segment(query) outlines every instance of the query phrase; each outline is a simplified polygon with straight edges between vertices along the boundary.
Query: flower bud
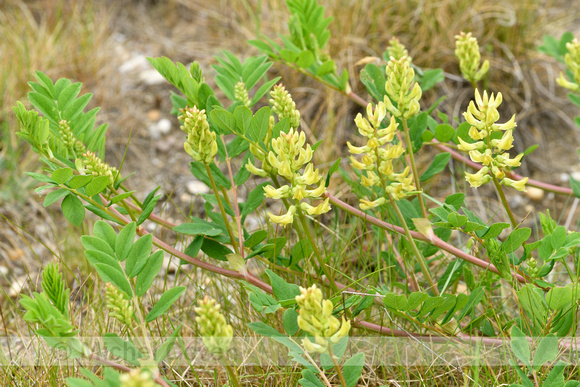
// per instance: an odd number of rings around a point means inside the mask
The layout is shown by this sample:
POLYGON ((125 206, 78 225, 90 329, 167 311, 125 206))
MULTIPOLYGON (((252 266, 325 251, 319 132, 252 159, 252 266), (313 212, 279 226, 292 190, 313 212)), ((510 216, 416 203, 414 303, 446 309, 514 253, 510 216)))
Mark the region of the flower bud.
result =
POLYGON ((220 312, 221 306, 214 300, 207 296, 202 300, 198 300, 198 306, 194 308, 196 315, 196 321, 199 327, 203 343, 210 352, 214 354, 223 354, 230 348, 233 336, 233 329, 231 325, 227 324, 224 315, 220 312))
POLYGON ((216 134, 210 130, 209 124, 204 110, 198 110, 195 106, 192 108, 181 109, 182 113, 178 119, 184 123, 180 128, 187 134, 187 139, 183 146, 185 150, 194 160, 208 164, 212 162, 218 150, 216 139, 216 134))

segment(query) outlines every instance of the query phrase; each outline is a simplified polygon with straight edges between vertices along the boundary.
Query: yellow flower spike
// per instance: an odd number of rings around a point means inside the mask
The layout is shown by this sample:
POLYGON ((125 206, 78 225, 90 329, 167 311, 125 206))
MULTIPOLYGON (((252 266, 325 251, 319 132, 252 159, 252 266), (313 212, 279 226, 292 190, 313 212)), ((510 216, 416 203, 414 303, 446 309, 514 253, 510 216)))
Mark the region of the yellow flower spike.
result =
POLYGON ((192 108, 186 108, 181 110, 182 114, 178 117, 183 123, 180 128, 187 133, 187 140, 184 144, 185 151, 195 160, 208 164, 212 162, 218 150, 216 139, 216 134, 210 130, 209 124, 204 110, 198 110, 195 106, 192 108))
POLYGON ((486 74, 489 68, 489 61, 485 60, 480 68, 481 55, 480 57, 479 46, 477 40, 471 33, 467 33, 461 32, 460 34, 455 36, 456 44, 455 54, 459 61, 460 70, 464 78, 471 82, 477 82, 486 74))
POLYGON ((401 44, 398 38, 394 37, 389 40, 389 45, 387 48, 387 52, 390 58, 391 57, 392 57, 396 59, 400 59, 404 57, 406 57, 408 61, 412 62, 412 58, 408 56, 408 52, 406 48, 403 44, 401 44))
POLYGON ((491 180, 491 176, 488 173, 490 168, 486 167, 482 167, 478 172, 474 174, 466 173, 466 179, 472 187, 476 188, 482 185, 487 183, 491 180))
POLYGON ((294 220, 294 215, 296 212, 296 206, 290 206, 287 213, 283 215, 278 216, 271 213, 272 212, 266 212, 269 217, 271 222, 275 223, 280 224, 284 227, 288 225, 288 224, 292 224, 294 220))
POLYGON ((343 318, 341 322, 332 315, 333 307, 331 300, 323 300, 321 291, 314 285, 307 289, 300 287, 301 294, 295 298, 299 308, 298 325, 304 331, 314 337, 314 343, 308 338, 303 339, 302 343, 305 349, 309 352, 313 352, 326 353, 330 344, 338 342, 342 338, 347 336, 350 329, 350 322, 343 318))
POLYGON ((419 102, 422 93, 420 88, 417 83, 413 82, 414 76, 414 71, 406 57, 403 57, 399 59, 391 58, 386 67, 387 81, 385 85, 385 90, 388 94, 384 99, 384 105, 394 117, 407 119, 412 117, 420 109, 419 102), (395 108, 390 99, 397 102, 397 108, 395 108))
POLYGON ((300 114, 296 107, 295 103, 292 98, 289 92, 285 90, 284 86, 280 84, 281 85, 275 85, 273 89, 270 93, 271 98, 269 102, 272 104, 272 110, 278 115, 278 119, 281 120, 284 118, 289 118, 290 128, 297 128, 300 123, 300 114))
POLYGON ((202 300, 198 300, 198 306, 194 308, 196 315, 196 321, 199 326, 201 336, 204 344, 209 351, 214 354, 223 354, 230 348, 233 336, 233 329, 231 325, 227 324, 224 315, 220 312, 221 306, 214 300, 207 296, 202 300))
POLYGON ((528 181, 528 177, 523 178, 525 179, 517 180, 513 180, 508 178, 504 178, 501 182, 503 185, 512 187, 519 191, 520 191, 526 192, 526 188, 525 185, 528 181))
POLYGON ((506 151, 512 148, 513 146, 513 139, 514 141, 513 135, 511 130, 505 132, 501 139, 499 139, 491 140, 491 145, 501 150, 505 150, 506 151))

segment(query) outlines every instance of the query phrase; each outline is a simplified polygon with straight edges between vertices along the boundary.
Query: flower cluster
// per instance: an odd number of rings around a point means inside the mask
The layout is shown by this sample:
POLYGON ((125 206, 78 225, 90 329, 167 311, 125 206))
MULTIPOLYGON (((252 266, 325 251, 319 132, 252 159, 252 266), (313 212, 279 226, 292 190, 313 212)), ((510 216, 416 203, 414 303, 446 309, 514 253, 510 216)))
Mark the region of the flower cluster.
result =
POLYGON ((59 133, 62 137, 62 141, 65 147, 76 155, 81 155, 87 151, 86 146, 79 140, 76 137, 73 133, 67 120, 61 120, 59 123, 59 133))
POLYGON ((266 196, 273 199, 290 198, 294 200, 294 204, 289 207, 287 213, 283 215, 275 215, 270 212, 267 213, 271 221, 285 226, 294 222, 294 215, 299 208, 311 215, 319 215, 329 211, 330 207, 328 198, 315 207, 301 200, 309 198, 319 200, 326 191, 325 182, 311 162, 313 152, 309 144, 305 144, 305 133, 290 129, 289 133, 280 133, 279 137, 271 141, 271 150, 268 154, 267 158, 269 165, 276 169, 279 175, 286 179, 289 184, 276 188, 270 185, 264 187, 266 196), (315 188, 308 187, 315 186, 315 188))
POLYGON ((126 299, 123 295, 115 286, 110 283, 106 283, 105 290, 106 306, 110 313, 110 316, 115 318, 127 326, 131 328, 133 321, 133 315, 134 311, 130 301, 126 299))
POLYGON ((78 171, 82 174, 90 174, 94 176, 109 176, 110 184, 114 184, 116 177, 117 179, 118 172, 116 168, 110 166, 106 163, 92 151, 88 151, 82 154, 80 159, 75 159, 75 165, 78 171))
POLYGON ((408 51, 404 45, 400 43, 399 39, 396 37, 392 37, 389 41, 389 45, 386 50, 389 58, 393 58, 398 60, 404 57, 410 62, 412 62, 412 58, 408 55, 408 51))
MULTIPOLYGON (((272 111, 277 114, 279 121, 285 118, 289 118, 289 124, 291 128, 298 128, 300 121, 300 114, 291 96, 282 85, 275 85, 270 94, 271 97, 270 102, 272 106, 272 111)), ((275 122, 274 117, 270 116, 269 128, 263 142, 269 147, 266 150, 252 144, 250 146, 250 151, 261 163, 261 168, 257 168, 250 159, 246 165, 247 170, 253 174, 263 177, 270 175, 278 175, 277 168, 270 164, 268 160, 268 155, 271 148, 270 146, 272 139, 272 133, 275 122)))
POLYGON ((480 69, 480 64, 481 58, 479 50, 479 46, 476 38, 470 33, 461 32, 460 34, 455 36, 456 42, 456 47, 455 52, 456 56, 459 60, 460 70, 464 78, 473 83, 479 81, 487 72, 489 68, 489 61, 485 59, 480 69))
POLYGON ((566 44, 568 52, 565 56, 565 62, 573 77, 573 82, 569 81, 564 77, 562 72, 556 82, 561 86, 574 91, 580 91, 580 43, 576 38, 573 41, 566 44))
POLYGON ((157 385, 153 379, 150 371, 137 368, 127 373, 122 374, 119 379, 121 387, 153 387, 157 385))
POLYGON ((184 144, 185 151, 195 160, 207 164, 211 163, 217 153, 218 149, 215 132, 210 130, 205 110, 199 110, 195 107, 182 109, 182 113, 178 119, 184 123, 180 128, 187 134, 187 138, 184 144))
POLYGON ((314 343, 308 338, 303 339, 302 344, 308 352, 314 352, 323 353, 327 352, 329 344, 335 344, 348 335, 351 325, 349 320, 342 318, 342 322, 332 315, 333 305, 331 301, 326 299, 322 300, 322 292, 314 285, 307 289, 300 287, 301 295, 295 297, 299 308, 298 324, 301 329, 314 337, 314 343))
POLYGON ((233 329, 231 325, 227 324, 224 315, 220 312, 221 306, 214 300, 207 296, 202 300, 198 300, 198 307, 194 308, 196 315, 195 319, 200 329, 203 343, 210 352, 214 354, 222 354, 230 348, 233 336, 233 329))
POLYGON ((270 93, 271 98, 269 102, 272 106, 272 110, 277 114, 279 120, 282 120, 284 118, 289 118, 289 123, 291 128, 298 128, 300 121, 300 112, 296 108, 295 102, 293 100, 290 94, 285 90, 284 86, 280 84, 281 85, 275 85, 273 89, 270 93))
POLYGON ((388 111, 395 117, 402 119, 408 119, 418 113, 420 109, 419 101, 422 94, 421 88, 417 83, 413 81, 415 73, 411 65, 410 57, 404 56, 398 59, 391 57, 386 68, 387 80, 385 87, 387 94, 384 99, 384 103, 388 111), (397 102, 395 107, 391 101, 397 102))
MULTIPOLYGON (((367 120, 359 113, 355 119, 356 125, 360 134, 368 139, 367 144, 361 147, 353 146, 350 142, 346 142, 351 153, 356 155, 363 154, 362 161, 358 160, 351 155, 350 159, 353 167, 367 172, 361 179, 362 184, 367 187, 380 186, 396 200, 403 198, 410 192, 415 190, 412 175, 408 166, 400 173, 395 173, 393 162, 405 152, 400 142, 395 145, 391 144, 396 134, 398 124, 392 115, 388 127, 380 129, 380 125, 386 115, 386 106, 380 101, 374 110, 372 104, 367 105, 367 120)), ((360 208, 364 210, 376 207, 385 203, 387 199, 383 197, 373 201, 361 199, 360 208)))
POLYGON ((251 100, 250 102, 248 91, 244 82, 240 81, 235 85, 234 92, 234 97, 236 100, 241 101, 244 105, 245 106, 249 108, 251 100))
POLYGON ((482 97, 476 88, 475 93, 475 105, 472 100, 467 110, 463 115, 471 127, 468 133, 474 143, 469 143, 460 138, 458 149, 468 152, 472 161, 482 164, 484 166, 475 174, 466 173, 466 179, 472 187, 478 187, 489 182, 492 178, 501 179, 501 183, 521 191, 525 191, 526 178, 516 181, 506 177, 506 169, 517 167, 521 164, 523 153, 511 159, 507 151, 513 147, 513 130, 516 126, 515 115, 507 122, 503 124, 495 124, 499 117, 498 108, 503 100, 500 92, 494 97, 493 92, 489 97, 485 90, 482 97))

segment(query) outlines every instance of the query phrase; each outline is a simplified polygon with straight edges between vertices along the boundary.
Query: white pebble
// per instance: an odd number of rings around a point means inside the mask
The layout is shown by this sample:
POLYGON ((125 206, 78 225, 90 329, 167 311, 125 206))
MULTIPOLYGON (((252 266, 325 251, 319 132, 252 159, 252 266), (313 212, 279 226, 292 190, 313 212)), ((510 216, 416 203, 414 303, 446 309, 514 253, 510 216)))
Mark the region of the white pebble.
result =
POLYGON ((151 86, 162 84, 166 82, 165 78, 154 69, 150 69, 142 71, 139 74, 139 80, 145 84, 151 86))
POLYGON ((165 134, 166 134, 171 130, 172 124, 170 120, 165 118, 163 118, 157 122, 157 126, 160 133, 165 134))
POLYGON ((119 72, 123 74, 133 72, 139 70, 143 70, 147 69, 151 66, 144 55, 138 55, 134 56, 130 59, 124 62, 119 68, 119 72))
POLYGON ((560 176, 560 181, 563 183, 569 182, 570 178, 569 174, 565 173, 561 173, 560 176))
POLYGON ((187 190, 191 195, 204 194, 208 193, 210 192, 209 187, 208 187, 202 182, 198 180, 191 180, 193 181, 189 181, 186 185, 187 190))
POLYGON ((544 190, 534 187, 526 187, 527 192, 525 193, 527 197, 531 199, 533 201, 539 202, 543 199, 545 195, 544 190))

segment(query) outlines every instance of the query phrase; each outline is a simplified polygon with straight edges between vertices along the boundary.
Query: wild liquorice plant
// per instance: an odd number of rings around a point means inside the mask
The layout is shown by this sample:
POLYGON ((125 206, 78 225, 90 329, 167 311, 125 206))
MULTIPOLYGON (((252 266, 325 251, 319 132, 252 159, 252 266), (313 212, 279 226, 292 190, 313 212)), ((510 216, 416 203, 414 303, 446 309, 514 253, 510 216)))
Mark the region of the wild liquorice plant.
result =
MULTIPOLYGON (((164 314, 187 289, 182 286, 170 288, 158 297, 152 288, 166 252, 200 268, 240 282, 253 308, 262 315, 272 315, 280 324, 248 323, 250 329, 287 347, 289 356, 303 367, 299 383, 305 386, 330 386, 332 378, 349 387, 357 384, 366 362, 363 351, 344 359, 350 335, 385 335, 500 345, 509 342, 514 355, 525 367, 515 366, 523 385, 573 386, 575 382, 564 380, 565 356, 575 338, 578 292, 580 234, 557 224, 548 213, 540 214, 541 232, 534 236, 511 211, 503 187, 519 191, 534 186, 579 196, 580 189, 555 187, 520 176, 513 172, 529 152, 511 156, 516 116, 499 125, 502 94, 478 88, 478 83, 490 69, 488 60, 481 63, 478 42, 470 33, 457 35, 456 50, 460 72, 475 91, 463 120, 449 118, 437 109, 441 99, 428 108, 420 106, 422 94, 444 80, 442 69, 422 69, 414 65, 407 49, 395 38, 390 41, 381 64, 366 64, 359 77, 368 90, 369 100, 352 92, 347 71, 339 71, 327 51, 330 20, 315 0, 288 0, 290 36, 280 36, 280 43, 266 37, 248 42, 264 54, 242 60, 227 51, 217 58, 215 82, 228 100, 220 100, 205 80, 197 61, 188 68, 167 58, 149 58, 151 65, 181 93, 170 96, 184 135, 184 150, 191 158, 191 174, 211 188, 212 195, 203 195, 205 219, 193 216, 185 223, 175 225, 155 214, 159 188, 143 196, 130 188, 130 180, 104 161, 106 125, 94 127, 98 108, 85 112, 91 94, 79 96, 81 85, 62 78, 54 82, 38 71, 27 99, 35 110, 18 103, 14 110, 21 126, 18 134, 39 155, 44 171, 28 175, 44 184, 35 190, 45 194, 44 206, 60 202, 63 214, 74 226, 82 225, 87 210, 102 219, 94 223, 93 234, 81 236, 86 258, 103 282, 107 313, 119 323, 120 330, 104 334, 103 343, 115 360, 106 359, 85 344, 70 314, 69 295, 57 265, 48 265, 43 272, 42 292, 21 298, 26 322, 38 324, 37 334, 72 358, 91 358, 108 366, 100 377, 83 368, 88 381, 69 377, 69 386, 100 385, 102 377, 110 385, 172 385, 159 368, 180 335, 180 327, 156 348, 149 338, 148 327, 164 314), (273 62, 288 66, 345 95, 366 109, 352 124, 361 136, 348 148, 352 169, 342 169, 339 158, 325 174, 312 162, 320 142, 312 145, 300 127, 302 118, 289 92, 276 79, 266 79, 273 62), (452 157, 474 171, 465 172, 465 180, 474 188, 492 181, 510 223, 485 221, 465 203, 465 193, 448 194, 441 202, 427 193, 428 181, 445 172, 452 157), (330 233, 318 224, 347 219, 337 230, 359 234, 363 224, 374 231, 364 249, 380 269, 367 268, 360 273, 345 272, 348 257, 327 243, 330 233), (181 252, 142 228, 144 221, 152 221, 188 238, 188 246, 181 252), (336 171, 356 199, 348 203, 332 194, 331 178, 336 171), (245 219, 257 215, 276 201, 282 210, 267 210, 267 228, 249 231, 245 219), (428 166, 418 165, 416 154, 428 146, 440 151, 428 166), (266 276, 252 274, 249 261, 265 269, 266 276), (156 300, 150 310, 144 298, 156 300), (250 186, 244 202, 237 199, 250 186)), ((236 369, 227 361, 235 336, 226 313, 213 298, 203 297, 194 310, 199 333, 208 352, 224 364, 232 385, 241 385, 236 369)), ((569 81, 561 75, 559 84, 578 92, 578 44, 567 35, 559 44, 548 38, 543 49, 566 62, 569 81)))

